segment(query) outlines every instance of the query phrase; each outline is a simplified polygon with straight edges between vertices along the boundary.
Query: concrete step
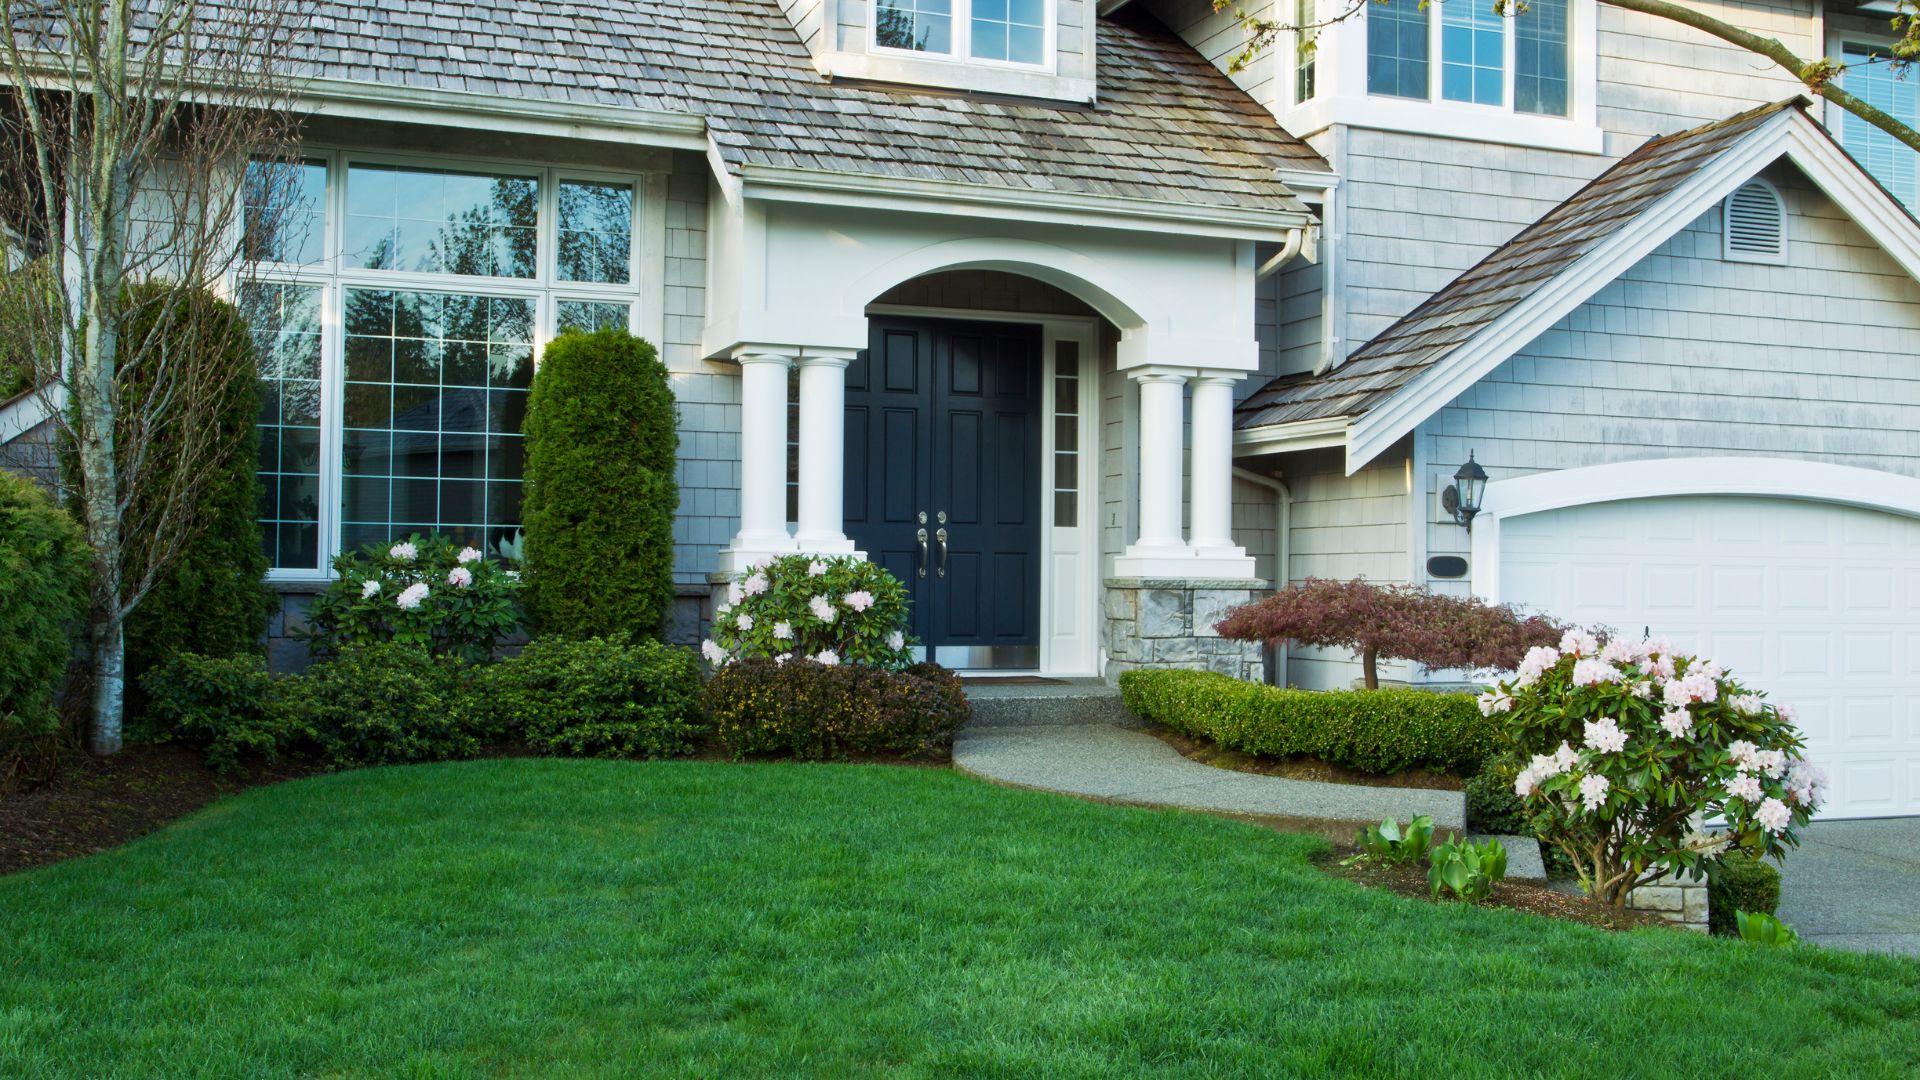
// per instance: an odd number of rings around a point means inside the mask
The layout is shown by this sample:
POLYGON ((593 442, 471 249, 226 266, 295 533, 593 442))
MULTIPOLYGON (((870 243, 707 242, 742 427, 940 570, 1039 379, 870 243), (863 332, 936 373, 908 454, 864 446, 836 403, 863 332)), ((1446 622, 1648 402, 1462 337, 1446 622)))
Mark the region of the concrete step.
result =
POLYGON ((1088 724, 1102 724, 1133 728, 1142 725, 1125 707, 1118 689, 1096 679, 1076 679, 1050 683, 996 682, 989 680, 968 683, 965 689, 974 710, 969 728, 999 728, 1088 724))

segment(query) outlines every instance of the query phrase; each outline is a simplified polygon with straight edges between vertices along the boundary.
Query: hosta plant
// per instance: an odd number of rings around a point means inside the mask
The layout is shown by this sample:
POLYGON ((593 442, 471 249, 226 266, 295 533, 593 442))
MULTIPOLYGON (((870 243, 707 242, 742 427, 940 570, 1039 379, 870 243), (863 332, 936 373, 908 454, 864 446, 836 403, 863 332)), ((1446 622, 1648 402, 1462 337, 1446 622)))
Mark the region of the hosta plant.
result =
POLYGON ((906 629, 908 602, 905 587, 883 568, 871 562, 845 557, 788 555, 765 562, 740 575, 728 585, 727 601, 716 609, 711 638, 703 643, 702 653, 716 668, 738 659, 766 658, 781 663, 800 658, 827 665, 851 664, 891 671, 905 670, 913 661, 906 629))
POLYGON ((1705 874, 1708 860, 1730 849, 1778 859, 1821 802, 1825 773, 1806 762, 1791 708, 1769 704, 1712 661, 1680 652, 1667 641, 1601 640, 1585 630, 1570 630, 1558 645, 1532 648, 1512 678, 1492 686, 1479 700, 1483 712, 1505 718, 1509 764, 1517 773, 1514 786, 1540 836, 1569 857, 1590 897, 1623 908, 1631 890, 1667 874, 1697 880, 1705 874), (1709 817, 1724 820, 1724 833, 1709 837, 1696 830, 1709 817))
POLYGON ((1736 917, 1738 936, 1745 941, 1768 946, 1782 946, 1795 944, 1800 939, 1792 927, 1769 913, 1738 911, 1736 917))
POLYGON ((1431 892, 1437 897, 1443 889, 1450 890, 1457 898, 1472 903, 1481 902, 1491 897, 1494 885, 1504 879, 1507 867, 1507 854, 1503 846, 1493 838, 1476 844, 1451 834, 1447 840, 1434 848, 1430 855, 1429 883, 1431 892))
POLYGON ((471 662, 489 660, 501 639, 517 632, 521 624, 518 575, 472 547, 457 547, 444 537, 415 535, 401 542, 370 544, 359 553, 347 553, 333 560, 336 580, 312 602, 306 635, 316 655, 328 657, 347 647, 392 641, 471 662))
POLYGON ((1422 815, 1414 818, 1403 830, 1395 818, 1387 818, 1377 826, 1369 826, 1356 832, 1356 847, 1360 849, 1355 855, 1344 861, 1345 866, 1371 862, 1398 864, 1416 862, 1426 857, 1431 849, 1434 824, 1429 816, 1422 815))

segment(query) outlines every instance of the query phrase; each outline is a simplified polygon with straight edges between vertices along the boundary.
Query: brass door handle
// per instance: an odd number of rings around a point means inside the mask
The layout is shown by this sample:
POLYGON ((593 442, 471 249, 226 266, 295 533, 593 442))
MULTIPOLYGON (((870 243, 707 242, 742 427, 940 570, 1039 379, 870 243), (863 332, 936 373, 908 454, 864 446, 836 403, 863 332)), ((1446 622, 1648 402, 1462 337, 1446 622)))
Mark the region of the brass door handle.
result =
POLYGON ((919 546, 919 555, 917 571, 920 578, 926 578, 926 567, 928 556, 928 532, 924 527, 917 530, 917 538, 919 546))
POLYGON ((947 572, 948 554, 948 531, 943 527, 937 530, 935 535, 940 547, 940 561, 937 573, 937 577, 944 578, 947 572))

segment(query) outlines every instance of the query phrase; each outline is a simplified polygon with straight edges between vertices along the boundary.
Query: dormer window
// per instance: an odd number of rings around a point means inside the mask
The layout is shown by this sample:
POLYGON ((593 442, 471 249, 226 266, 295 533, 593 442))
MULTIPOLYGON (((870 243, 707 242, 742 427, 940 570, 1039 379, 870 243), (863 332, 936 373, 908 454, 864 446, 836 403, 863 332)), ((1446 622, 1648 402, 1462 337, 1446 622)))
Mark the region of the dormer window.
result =
POLYGON ((1050 4, 1045 0, 875 0, 874 48, 1034 67, 1047 63, 1050 4))
POLYGON ((1495 11, 1491 0, 1455 0, 1424 6, 1413 0, 1390 0, 1367 9, 1367 88, 1370 95, 1503 107, 1510 100, 1516 112, 1565 117, 1569 112, 1568 77, 1568 0, 1537 0, 1517 15, 1503 16, 1495 11), (1440 63, 1430 62, 1437 52, 1440 63))

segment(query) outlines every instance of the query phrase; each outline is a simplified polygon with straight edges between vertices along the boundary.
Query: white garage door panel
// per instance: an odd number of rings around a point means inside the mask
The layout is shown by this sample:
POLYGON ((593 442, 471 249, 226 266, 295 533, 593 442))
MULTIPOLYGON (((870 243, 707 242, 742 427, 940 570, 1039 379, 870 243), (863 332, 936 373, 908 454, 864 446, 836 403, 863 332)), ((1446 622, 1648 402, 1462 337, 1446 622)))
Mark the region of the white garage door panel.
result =
POLYGON ((1645 629, 1721 662, 1743 681, 1798 709, 1812 759, 1827 768, 1833 781, 1826 818, 1920 814, 1920 586, 1920 520, 1870 510, 1820 503, 1740 497, 1686 496, 1597 504, 1512 517, 1501 523, 1501 599, 1587 624, 1602 624, 1636 636, 1645 629))

